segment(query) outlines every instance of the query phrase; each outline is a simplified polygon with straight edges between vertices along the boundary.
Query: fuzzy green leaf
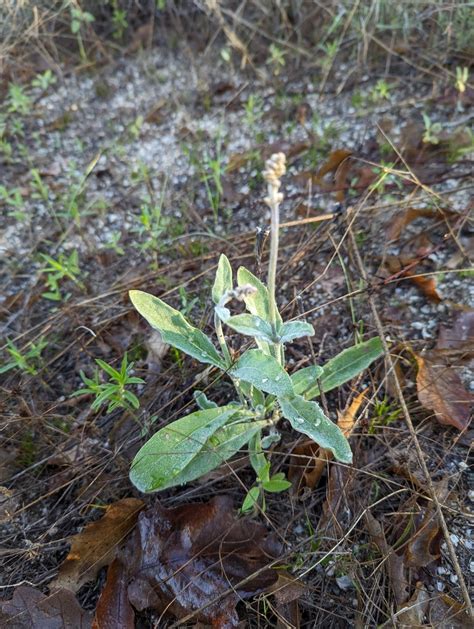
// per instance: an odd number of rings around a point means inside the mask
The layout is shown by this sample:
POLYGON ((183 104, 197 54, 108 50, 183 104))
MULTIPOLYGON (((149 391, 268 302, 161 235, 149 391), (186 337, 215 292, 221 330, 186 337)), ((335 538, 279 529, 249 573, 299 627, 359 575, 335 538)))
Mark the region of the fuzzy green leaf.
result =
POLYGON ((326 417, 323 411, 316 402, 305 400, 301 395, 296 395, 292 397, 279 398, 279 402, 283 416, 290 421, 291 425, 297 431, 307 435, 322 447, 331 451, 335 458, 345 463, 352 463, 352 452, 348 442, 336 424, 326 417))
POLYGON ((135 486, 143 492, 149 492, 167 488, 183 482, 180 477, 189 464, 207 444, 208 440, 232 418, 239 411, 235 407, 227 406, 219 408, 208 409, 195 412, 167 425, 152 436, 137 453, 132 463, 130 477, 135 486))
MULTIPOLYGON (((244 300, 246 307, 251 314, 256 315, 268 322, 270 322, 270 310, 268 289, 260 280, 244 267, 239 267, 237 275, 238 287, 249 284, 256 288, 256 292, 252 295, 248 295, 244 300)), ((280 314, 277 311, 277 324, 281 326, 282 320, 280 314)))
POLYGON ((237 332, 244 335, 252 336, 256 339, 272 342, 272 328, 270 324, 256 315, 243 313, 238 315, 232 316, 225 320, 226 325, 230 327, 237 332))
POLYGON ((180 312, 174 309, 158 298, 142 291, 132 290, 129 294, 133 305, 144 318, 148 321, 151 326, 159 331, 164 342, 182 351, 203 363, 208 363, 223 369, 225 368, 223 360, 209 338, 200 330, 190 325, 180 312))
POLYGON ((214 303, 218 304, 224 294, 233 288, 233 278, 231 265, 227 257, 223 253, 220 257, 212 290, 212 298, 214 303))
POLYGON ((295 394, 307 396, 306 392, 312 390, 314 386, 317 386, 317 380, 323 375, 323 368, 317 365, 313 365, 302 369, 292 374, 291 379, 295 394))
POLYGON ((291 341, 297 338, 312 336, 315 334, 314 329, 312 325, 306 322, 302 321, 294 321, 288 322, 282 325, 279 332, 280 340, 283 344, 291 341))
MULTIPOLYGON (((319 376, 323 391, 327 392, 351 380, 363 371, 375 360, 383 354, 383 347, 379 337, 376 337, 344 350, 325 364, 322 368, 322 372, 319 376)), ((317 382, 318 374, 321 367, 312 366, 301 370, 292 375, 292 381, 297 393, 304 394, 307 399, 311 399, 320 395, 319 387, 317 382), (309 387, 302 383, 312 383, 309 387)))
POLYGON ((258 389, 275 396, 293 396, 293 389, 290 378, 275 358, 264 353, 264 351, 259 349, 253 349, 245 352, 230 370, 230 376, 240 379, 251 384, 258 389))

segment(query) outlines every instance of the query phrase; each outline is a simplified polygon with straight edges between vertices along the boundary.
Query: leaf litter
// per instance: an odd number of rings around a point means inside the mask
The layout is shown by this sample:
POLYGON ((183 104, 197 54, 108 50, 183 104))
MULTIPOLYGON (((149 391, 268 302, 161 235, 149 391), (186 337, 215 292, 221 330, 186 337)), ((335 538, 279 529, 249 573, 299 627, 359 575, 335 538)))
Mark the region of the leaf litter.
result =
MULTIPOLYGON (((67 156, 53 188, 61 189, 68 185, 66 174, 72 168, 68 160, 76 160, 79 168, 84 160, 89 160, 88 151, 96 150, 96 137, 104 137, 103 112, 112 113, 112 122, 119 131, 132 122, 138 114, 147 115, 161 101, 178 103, 175 110, 168 112, 168 106, 160 108, 143 124, 141 138, 126 145, 131 164, 138 167, 140 160, 153 169, 153 177, 158 181, 164 172, 171 172, 171 184, 183 194, 193 191, 193 208, 205 225, 209 226, 204 195, 199 189, 194 196, 192 169, 183 157, 175 141, 179 136, 180 143, 183 138, 181 131, 174 133, 173 128, 184 130, 184 136, 194 138, 201 134, 212 139, 216 128, 211 114, 199 110, 199 115, 189 119, 189 112, 180 108, 180 98, 189 91, 190 77, 181 67, 174 67, 170 61, 163 63, 161 53, 152 53, 147 68, 154 71, 159 67, 162 74, 160 79, 160 99, 157 101, 156 84, 149 81, 146 70, 143 74, 134 60, 128 60, 114 70, 114 76, 107 78, 113 88, 111 98, 100 105, 92 93, 90 78, 80 76, 65 77, 65 86, 50 96, 41 99, 38 104, 45 118, 46 130, 53 136, 51 140, 44 138, 44 150, 56 156, 58 142, 64 142, 67 156), (47 126, 57 118, 62 107, 66 113, 76 99, 84 105, 64 134, 47 126), (74 140, 79 132, 85 143, 78 149, 74 140), (189 124, 189 134, 186 135, 184 120, 189 124), (121 89, 125 85, 130 87, 130 93, 121 89), (133 105, 130 104, 130 94, 134 94, 133 105), (156 155, 162 156, 157 162, 156 155)), ((429 506, 420 500, 417 513, 413 504, 408 504, 392 492, 399 489, 392 477, 387 479, 387 452, 400 443, 409 448, 401 421, 377 429, 375 437, 366 434, 366 415, 360 419, 357 442, 357 458, 353 470, 330 464, 327 481, 323 475, 313 484, 315 491, 310 490, 304 503, 290 501, 284 506, 280 500, 269 501, 268 515, 290 539, 294 539, 293 529, 301 525, 305 531, 308 519, 313 527, 317 529, 318 537, 308 534, 303 559, 293 556, 295 573, 302 564, 302 571, 313 565, 316 550, 310 544, 321 543, 319 547, 329 549, 338 544, 334 562, 341 575, 344 568, 344 561, 351 562, 369 604, 384 610, 377 618, 382 619, 393 600, 383 592, 379 596, 374 589, 364 588, 368 584, 362 579, 367 571, 363 562, 359 562, 358 545, 364 545, 367 533, 362 526, 357 526, 357 518, 363 510, 382 497, 386 501, 385 516, 380 506, 375 516, 383 523, 383 529, 389 542, 384 550, 394 556, 393 576, 401 579, 400 572, 403 572, 406 579, 405 557, 391 536, 391 513, 403 510, 405 504, 418 516, 416 528, 410 529, 410 536, 418 532, 418 546, 412 544, 412 557, 417 557, 419 549, 427 562, 427 570, 432 563, 444 560, 441 546, 441 558, 439 556, 436 519, 431 519, 429 506), (426 531, 426 537, 422 544, 423 531, 426 531)), ((324 151, 323 157, 309 167, 304 143, 308 143, 301 127, 289 138, 287 146, 294 146, 294 161, 288 182, 291 204, 283 210, 293 219, 294 201, 301 201, 301 195, 297 194, 296 177, 306 169, 312 176, 327 162, 332 151, 343 150, 354 153, 355 159, 347 159, 343 164, 351 164, 349 172, 334 170, 327 172, 326 179, 330 174, 334 179, 321 187, 315 179, 313 192, 303 195, 306 215, 318 215, 321 211, 333 211, 332 203, 339 191, 336 188, 345 187, 340 198, 351 198, 354 190, 367 191, 377 177, 371 166, 356 166, 361 138, 366 136, 364 128, 371 125, 375 128, 378 113, 367 115, 363 122, 350 112, 350 95, 342 92, 337 99, 319 103, 311 94, 308 96, 311 105, 309 111, 321 111, 328 124, 338 127, 340 138, 324 151), (335 178, 338 172, 340 180, 336 185, 335 178)), ((434 342, 435 332, 440 321, 446 324, 452 303, 465 305, 469 299, 469 285, 456 274, 436 275, 436 283, 425 284, 425 287, 407 284, 416 281, 407 275, 397 281, 397 286, 383 286, 380 290, 381 299, 401 316, 400 323, 387 323, 387 334, 413 343, 416 351, 421 355, 421 348, 434 342), (413 321, 418 327, 411 327, 413 321)), ((124 168, 124 161, 110 153, 101 157, 100 176, 90 177, 88 194, 100 196, 105 181, 107 183, 105 197, 112 208, 118 209, 100 213, 100 216, 84 220, 84 235, 72 234, 65 244, 69 248, 78 247, 90 270, 94 269, 99 258, 89 251, 100 250, 118 228, 125 237, 131 226, 134 225, 140 201, 137 201, 137 188, 131 182, 130 172, 124 168)), ((109 317, 118 323, 110 334, 114 337, 127 320, 127 309, 122 295, 131 283, 133 288, 144 288, 147 282, 154 286, 158 274, 149 272, 148 263, 140 259, 137 263, 138 269, 132 282, 128 268, 130 258, 137 259, 136 250, 127 249, 127 263, 107 249, 107 264, 118 271, 119 279, 115 275, 113 285, 119 287, 107 300, 107 297, 98 299, 97 311, 92 302, 80 307, 74 300, 79 298, 77 294, 64 308, 64 314, 60 308, 53 321, 58 324, 57 331, 77 340, 79 361, 87 360, 84 349, 100 352, 110 352, 111 343, 103 343, 100 336, 96 341, 78 334, 75 325, 85 323, 95 330, 107 328, 109 317)), ((62 541, 69 526, 82 526, 89 516, 84 516, 84 504, 77 497, 82 495, 81 481, 86 485, 93 482, 96 462, 92 473, 85 469, 77 470, 78 483, 68 480, 68 486, 73 487, 72 495, 76 496, 70 525, 62 519, 63 513, 51 508, 51 513, 47 513, 48 507, 54 506, 63 483, 54 484, 58 477, 53 464, 43 471, 43 476, 29 475, 31 487, 22 487, 13 494, 33 523, 48 520, 47 529, 54 522, 59 524, 52 538, 56 544, 65 544, 62 541), (47 478, 49 490, 53 491, 52 500, 44 499, 46 514, 28 504, 44 493, 43 482, 47 478), (80 517, 77 514, 82 509, 80 517)), ((254 201, 248 185, 248 172, 243 177, 241 169, 254 167, 252 151, 255 146, 255 132, 232 135, 225 147, 227 155, 248 153, 245 162, 237 160, 225 186, 234 191, 243 189, 230 202, 234 212, 231 226, 232 236, 238 246, 239 255, 252 256, 252 247, 243 237, 240 241, 238 235, 240 231, 247 231, 262 222, 262 209, 254 201)), ((444 593, 438 595, 431 588, 436 579, 419 579, 419 573, 411 578, 403 591, 403 584, 399 587, 404 602, 396 606, 402 620, 416 622, 448 622, 446 618, 454 617, 462 619, 463 610, 454 597, 460 598, 456 587, 447 581, 451 597, 444 593), (413 612, 404 608, 414 606, 417 610, 424 610, 424 618, 419 611, 413 612), (426 610, 426 590, 432 601, 426 610)), ((349 321, 346 313, 326 303, 345 293, 344 281, 324 293, 323 286, 327 276, 322 275, 319 294, 303 295, 303 307, 316 308, 315 321, 320 324, 317 350, 323 358, 337 353, 332 350, 342 344, 349 344, 356 321, 349 321)), ((449 426, 422 421, 433 415, 433 409, 422 410, 416 400, 413 372, 402 360, 402 369, 408 397, 420 420, 421 440, 433 465, 433 472, 446 472, 452 476, 459 472, 460 452, 454 449, 452 441, 454 431, 449 426)), ((296 251, 299 262, 291 268, 291 282, 282 273, 282 303, 291 305, 295 286, 299 289, 311 283, 320 270, 323 270, 332 251, 331 249, 327 258, 318 255, 320 244, 311 225, 304 229, 282 234, 289 251, 297 241, 304 244, 296 251), (314 277, 308 270, 314 269, 314 277)), ((311 622, 327 623, 328 613, 334 618, 334 614, 342 613, 341 623, 353 623, 353 604, 350 598, 343 598, 334 578, 329 571, 318 566, 307 576, 314 587, 316 603, 323 611, 315 610, 314 601, 304 608, 305 620, 309 615, 311 622)), ((407 144, 406 158, 416 164, 416 172, 425 182, 446 172, 446 164, 435 164, 436 147, 424 147, 419 123, 416 134, 411 133, 409 126, 413 119, 419 118, 417 110, 401 108, 394 117, 393 140, 398 141, 401 126, 407 144), (417 135, 409 147, 409 135, 417 135)), ((165 355, 160 345, 156 361, 150 347, 149 364, 156 362, 157 382, 153 384, 153 391, 144 392, 147 413, 151 409, 155 412, 163 406, 166 409, 166 418, 176 409, 176 402, 173 402, 173 389, 178 378, 191 379, 193 373, 187 364, 177 367, 173 363, 175 356, 165 355)), ((123 607, 124 623, 131 621, 125 600, 125 583, 130 577, 123 572, 128 569, 127 563, 116 556, 122 551, 118 547, 112 548, 107 544, 96 553, 110 562, 110 594, 104 593, 102 607, 98 606, 96 621, 100 622, 104 608, 113 613, 112 618, 119 618, 123 607)), ((367 257, 372 255, 375 261, 381 253, 380 249, 386 245, 380 241, 383 219, 395 222, 403 213, 402 205, 380 210, 377 209, 377 202, 363 210, 359 224, 361 237, 368 235, 364 248, 367 257)), ((413 220, 400 219, 395 234, 401 241, 397 242, 396 237, 383 252, 393 256, 408 255, 408 265, 420 256, 414 252, 406 254, 405 242, 415 235, 422 219, 424 231, 430 232, 436 242, 436 217, 423 216, 423 207, 413 220)), ((192 273, 187 273, 193 264, 199 268, 213 261, 212 253, 206 252, 201 256, 194 255, 194 260, 176 261, 168 251, 160 260, 164 274, 170 273, 170 283, 192 279, 192 273), (176 275, 170 269, 175 267, 179 269, 176 275)), ((455 185, 462 181, 462 164, 455 168, 448 164, 450 177, 435 188, 446 199, 449 198, 450 206, 458 213, 466 209, 466 192, 458 191, 455 185)), ((35 448, 35 441, 41 442, 35 456, 27 458, 31 443, 22 436, 16 437, 16 424, 13 431, 9 431, 10 444, 19 447, 22 459, 14 459, 14 469, 25 470, 25 461, 41 461, 43 437, 37 438, 41 431, 36 431, 31 439, 35 448)), ((56 376, 44 375, 52 391, 68 394, 69 383, 73 385, 77 371, 68 361, 58 362, 56 376)), ((429 259, 410 269, 416 276, 427 271, 442 271, 448 258, 452 260, 454 245, 434 252, 429 259)), ((83 428, 87 438, 96 439, 98 431, 105 442, 109 424, 116 418, 103 417, 88 419, 83 428)), ((110 279, 99 265, 87 280, 90 295, 107 294, 110 279)), ((12 257, 26 255, 25 243, 29 241, 17 224, 11 231, 11 238, 5 240, 5 245, 12 253, 12 257)), ((435 347, 437 361, 442 357, 458 361, 469 355, 469 337, 458 347, 435 347)), ((37 422, 31 407, 37 405, 38 413, 50 408, 50 399, 42 406, 40 397, 45 394, 35 389, 31 397, 38 398, 33 402, 26 394, 23 407, 30 408, 30 415, 26 410, 24 424, 37 422)), ((128 494, 129 486, 126 483, 118 483, 114 476, 123 475, 124 468, 114 467, 108 485, 112 485, 115 498, 128 494)), ((85 573, 93 580, 97 579, 99 568, 95 565, 93 556, 86 561, 84 568, 72 570, 71 580, 85 573)), ((301 361, 305 367, 308 359, 308 346, 297 344, 290 350, 295 364, 301 361)), ((35 227, 42 228, 54 240, 49 227, 45 225, 47 214, 45 207, 39 207, 35 214, 35 227)), ((26 568, 26 575, 37 580, 44 577, 44 566, 33 561, 26 568)), ((348 395, 347 389, 328 398, 331 409, 343 408, 348 395)), ((17 290, 17 283, 33 277, 29 269, 22 277, 13 278, 14 281, 6 285, 7 300, 13 296, 10 293, 17 290)), ((269 141, 264 144, 272 145, 272 140, 281 136, 281 129, 274 129, 265 119, 260 130, 269 134, 269 141)), ((365 316, 363 303, 355 300, 356 313, 361 317, 358 325, 370 329, 371 321, 365 316)), ((157 609, 160 610, 175 594, 165 587, 164 595, 158 587, 159 599, 157 609)), ((234 130, 244 125, 234 109, 225 122, 234 130)), ((219 593, 232 588, 226 580, 226 574, 219 579, 218 570, 214 573, 219 593)), ((94 489, 90 494, 92 504, 105 502, 106 491, 94 489)), ((162 511, 155 518, 147 515, 151 527, 154 521, 173 521, 174 516, 162 511)), ((406 489, 414 486, 414 475, 400 476, 397 480, 406 489)), ((34 285, 31 292, 27 286, 29 304, 42 305, 34 285)), ((218 489, 228 490, 232 481, 232 491, 235 490, 235 476, 226 481, 218 478, 218 489)), ((207 498, 209 494, 209 485, 200 485, 190 491, 207 498)), ((288 455, 282 448, 274 448, 272 456, 279 462, 288 455)), ((29 524, 18 539, 28 541, 31 529, 36 533, 35 524, 29 524)), ((462 520, 453 520, 454 530, 467 542, 464 536, 462 520)), ((298 83, 295 81, 295 93, 304 93, 307 86, 306 77, 298 83)), ((464 256, 457 257, 453 268, 456 271, 467 264, 464 256)), ((6 177, 14 183, 17 175, 13 168, 6 167, 6 177)), ((397 185, 392 181, 386 188, 391 195, 398 195, 397 185)), ((362 157, 378 159, 379 155, 364 148, 362 157)), ((48 564, 50 570, 57 566, 59 557, 53 554, 48 564)), ((349 265, 350 252, 343 251, 342 260, 352 273, 349 265)), ((15 577, 15 571, 10 571, 7 585, 21 580, 15 577)), ((466 243, 466 229, 459 231, 459 243, 466 243)), ((384 552, 381 551, 378 572, 384 571, 384 552)), ((187 539, 183 532, 174 546, 182 553, 179 544, 187 539)), ((33 602, 41 611, 40 596, 30 595, 33 602)), ((174 494, 166 496, 166 504, 173 504, 177 499, 174 494)), ((421 196, 420 200, 409 199, 418 209, 418 200, 422 203, 431 201, 421 196)), ((145 570, 147 584, 157 577, 145 570)), ((40 550, 42 563, 50 550, 40 550)), ((116 145, 119 135, 105 139, 116 145)), ((423 490, 423 479, 418 478, 417 490, 423 490)), ((412 184, 402 183, 408 189, 415 194, 412 184)), ((18 333, 23 330, 14 323, 13 332, 18 333)), ((438 112, 451 118, 453 102, 448 113, 438 112)), ((354 286, 358 286, 357 276, 350 278, 354 286)), ((231 617, 234 610, 230 602, 227 608, 231 617)), ((15 543, 9 535, 8 543, 15 549, 15 543)), ((194 608, 186 612, 182 608, 177 613, 194 613, 194 608)), ((347 67, 339 68, 342 75, 349 70, 347 67)), ((241 576, 230 571, 234 581, 241 576)), ((314 458, 315 453, 309 449, 308 457, 314 458)), ((310 124, 310 118, 305 114, 305 124, 310 124)), ((22 391, 28 390, 31 380, 26 388, 22 382, 22 391)), ((172 574, 171 559, 167 574, 172 574)), ((9 509, 9 516, 19 518, 9 509)), ((234 89, 240 89, 238 78, 234 89)), ((28 606, 26 603, 19 603, 19 608, 28 606)), ((440 102, 433 102, 434 107, 440 107, 440 102)), ((399 107, 395 101, 389 107, 399 107)), ((452 337, 448 344, 456 344, 452 337)), ((84 448, 91 442, 84 440, 84 448)), ((133 344, 137 338, 126 341, 133 344)), ((14 591, 22 593, 21 586, 14 591)), ((16 305, 10 313, 15 315, 16 305)), ((452 369, 452 364, 442 366, 452 369)), ((157 593, 146 592, 151 597, 157 593)), ((412 95, 419 96, 418 89, 412 95)), ((142 369, 148 369, 145 361, 142 369)), ((451 396, 455 402, 459 396, 451 396)), ((381 194, 378 200, 385 201, 381 194)), ((187 252, 184 246, 179 251, 187 252)), ((465 421, 464 413, 460 425, 465 421)), ((104 568, 107 563, 99 562, 104 568)), ((412 561, 420 563, 421 558, 412 561)), ((135 431, 131 440, 136 439, 135 431)), ((182 196, 176 206, 181 204, 182 196)), ((138 529, 132 531, 133 537, 138 529)), ((119 534, 118 538, 127 539, 119 534)), ((371 383, 380 386, 380 382, 371 383)), ((468 563, 465 570, 468 575, 468 563)))

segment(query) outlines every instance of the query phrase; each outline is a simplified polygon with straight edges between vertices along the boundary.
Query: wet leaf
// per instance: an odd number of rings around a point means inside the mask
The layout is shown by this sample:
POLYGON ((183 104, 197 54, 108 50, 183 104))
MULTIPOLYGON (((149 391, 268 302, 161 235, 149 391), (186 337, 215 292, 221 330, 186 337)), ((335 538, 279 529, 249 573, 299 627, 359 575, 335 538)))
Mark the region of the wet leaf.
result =
POLYGON ((91 625, 91 619, 89 613, 82 609, 73 593, 66 589, 60 589, 48 595, 44 594, 32 586, 21 585, 15 589, 12 599, 0 604, 0 622, 2 626, 14 629, 89 629, 91 625))
POLYGON ((348 442, 336 424, 326 417, 323 411, 316 402, 310 401, 298 395, 278 399, 283 416, 288 419, 295 430, 308 436, 322 447, 330 451, 337 460, 347 463, 352 463, 352 452, 348 442))
POLYGON ((317 379, 319 377, 324 393, 342 385, 352 379, 367 368, 371 363, 383 354, 383 347, 379 336, 344 350, 330 360, 322 367, 323 371, 320 375, 320 367, 311 366, 298 371, 291 376, 292 382, 296 392, 301 393, 303 388, 305 398, 310 399, 320 395, 317 379), (311 383, 310 387, 306 387, 306 383, 311 383))
MULTIPOLYGON (((330 451, 320 447, 313 441, 310 440, 298 445, 293 449, 290 459, 290 463, 288 477, 292 484, 294 490, 298 491, 305 486, 312 489, 317 486, 323 473, 327 466, 327 463, 333 459, 333 455, 330 451)), ((349 438, 352 432, 355 421, 355 417, 365 397, 366 390, 364 390, 353 400, 348 408, 343 412, 338 412, 338 426, 345 437, 349 438)))
POLYGON ((297 338, 312 336, 315 334, 314 329, 312 325, 306 322, 302 321, 294 321, 290 322, 287 322, 282 325, 280 330, 281 340, 282 343, 287 343, 297 338))
POLYGON ((51 587, 61 587, 76 591, 86 582, 94 579, 100 569, 111 563, 116 553, 117 547, 135 526, 138 515, 145 504, 140 500, 133 498, 126 498, 109 505, 105 513, 101 519, 86 526, 82 532, 72 537, 70 552, 61 566, 57 578, 51 583, 51 587))
POLYGON ((163 341, 193 357, 201 362, 224 368, 223 360, 209 338, 200 330, 190 325, 180 312, 171 307, 158 298, 142 291, 132 290, 129 294, 133 305, 148 322, 151 326, 159 331, 163 341))
POLYGON ((474 402, 474 395, 466 390, 459 376, 452 368, 435 363, 436 356, 432 354, 427 354, 423 357, 416 355, 416 360, 418 365, 417 382, 418 399, 424 407, 434 411, 435 416, 439 423, 453 426, 460 430, 466 429, 469 425, 472 418, 471 413, 471 408, 474 402))
POLYGON ((281 396, 290 396, 294 393, 290 378, 284 369, 280 365, 276 359, 266 354, 261 349, 247 350, 237 361, 230 371, 231 376, 242 380, 251 384, 260 390, 272 395, 281 396))
POLYGON ((431 627, 435 627, 438 629, 471 629, 472 625, 465 610, 465 606, 460 603, 449 596, 441 593, 438 597, 432 598, 429 609, 428 618, 431 627))
POLYGON ((134 629, 135 625, 134 619, 135 615, 128 599, 128 573, 121 561, 116 558, 108 568, 106 584, 101 594, 97 604, 93 625, 93 629, 112 629, 116 628, 125 629, 134 629))
POLYGON ((140 491, 149 492, 161 490, 189 482, 207 473, 235 454, 262 426, 262 422, 250 421, 248 416, 239 415, 239 409, 231 405, 223 407, 210 408, 193 413, 167 425, 152 436, 137 453, 132 463, 130 477, 133 483, 140 491))
POLYGON ((123 561, 128 566, 131 579, 128 591, 130 603, 139 611, 151 607, 161 613, 165 611, 184 621, 190 615, 196 620, 224 628, 237 627, 239 620, 235 607, 239 601, 268 590, 278 579, 277 571, 266 567, 281 553, 281 547, 268 533, 263 525, 243 518, 237 519, 232 507, 232 501, 229 497, 219 496, 206 503, 189 504, 167 510, 158 504, 139 515, 138 525, 127 545, 123 561))
POLYGON ((272 343, 273 333, 272 326, 266 321, 255 315, 244 313, 223 319, 225 324, 240 334, 250 336, 268 342, 272 343))

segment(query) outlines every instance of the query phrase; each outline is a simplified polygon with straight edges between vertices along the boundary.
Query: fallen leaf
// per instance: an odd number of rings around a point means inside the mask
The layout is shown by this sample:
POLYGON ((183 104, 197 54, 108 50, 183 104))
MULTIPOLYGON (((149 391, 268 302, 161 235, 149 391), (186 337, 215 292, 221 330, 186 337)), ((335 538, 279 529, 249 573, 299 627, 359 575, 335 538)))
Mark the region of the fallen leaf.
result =
POLYGON ((438 597, 432 598, 428 614, 428 619, 431 627, 436 627, 436 629, 472 629, 472 625, 466 613, 465 606, 445 594, 440 594, 438 597))
POLYGON ((161 364, 164 357, 167 353, 169 349, 169 345, 163 342, 162 337, 159 331, 152 329, 146 343, 148 351, 147 361, 149 370, 153 373, 159 373, 161 369, 161 364))
POLYGON ((417 272, 416 268, 422 260, 409 258, 404 256, 387 256, 385 259, 385 264, 389 272, 401 278, 408 278, 430 299, 436 302, 442 301, 442 298, 437 291, 436 286, 436 281, 434 277, 428 277, 417 272))
POLYGON ((56 591, 49 595, 45 595, 34 587, 22 585, 14 589, 13 598, 0 604, 0 622, 2 626, 14 629, 89 629, 91 625, 91 619, 89 613, 82 609, 75 596, 70 590, 62 589, 56 591))
POLYGON ((422 582, 417 582, 415 591, 413 595, 406 604, 405 604, 397 611, 396 618, 396 625, 398 629, 412 629, 424 626, 424 618, 427 612, 430 602, 430 595, 422 582))
POLYGON ((458 313, 451 328, 445 326, 441 326, 436 345, 437 353, 448 354, 450 357, 454 355, 461 357, 463 359, 471 359, 474 355, 474 310, 465 310, 458 313))
POLYGON ((134 629, 135 625, 134 619, 135 615, 128 599, 128 574, 123 564, 116 558, 108 568, 106 584, 101 594, 97 604, 94 620, 92 625, 93 629, 134 629))
POLYGON ((277 629, 300 628, 300 614, 298 601, 301 597, 307 591, 307 587, 299 580, 293 577, 287 571, 278 571, 278 579, 274 585, 269 588, 269 594, 273 594, 275 601, 276 612, 278 619, 276 625, 277 629))
POLYGON ((306 440, 294 447, 291 453, 288 474, 288 479, 292 484, 292 488, 295 493, 299 493, 305 487, 313 489, 317 486, 328 462, 327 452, 323 450, 320 456, 320 448, 313 440, 306 440))
POLYGON ((109 505, 104 515, 101 519, 86 526, 83 531, 71 538, 71 548, 69 553, 59 570, 58 577, 51 583, 49 587, 61 587, 76 591, 85 583, 95 578, 96 574, 102 567, 110 564, 114 559, 118 546, 135 526, 139 513, 144 505, 143 501, 133 498, 126 498, 109 505))
POLYGON ((384 531, 382 526, 368 510, 365 515, 367 529, 372 540, 379 550, 383 560, 383 564, 387 572, 390 584, 397 606, 401 606, 408 598, 408 583, 405 574, 403 555, 397 555, 395 551, 390 547, 386 540, 384 531))
POLYGON ((411 207, 397 213, 387 232, 387 237, 388 241, 398 240, 403 230, 416 219, 421 218, 442 219, 444 215, 441 211, 429 208, 415 208, 411 207))
POLYGON ((440 557, 440 546, 442 534, 436 513, 432 509, 428 508, 417 517, 416 527, 416 532, 407 543, 405 551, 405 565, 409 567, 425 567, 440 557))
POLYGON ((356 415, 361 405, 365 398, 366 393, 368 389, 366 388, 354 398, 348 408, 343 412, 338 411, 338 418, 337 423, 346 438, 349 438, 352 433, 355 423, 356 419, 356 415))
POLYGON ((329 157, 319 169, 316 176, 320 180, 327 174, 336 171, 345 160, 352 155, 352 151, 344 149, 337 149, 330 153, 329 157))
POLYGON ((236 519, 232 507, 232 498, 219 496, 206 503, 184 505, 166 510, 158 504, 140 514, 137 526, 127 544, 122 559, 129 571, 130 581, 128 589, 129 599, 134 608, 140 611, 151 607, 162 613, 171 613, 184 623, 190 618, 224 628, 238 626, 239 620, 235 607, 239 601, 268 590, 278 579, 277 571, 267 567, 281 552, 281 547, 261 524, 242 518, 236 519))
POLYGON ((418 366, 418 371, 416 380, 418 397, 421 404, 426 408, 434 411, 435 416, 439 423, 453 426, 460 430, 464 430, 468 427, 471 420, 471 408, 474 401, 474 395, 466 390, 458 374, 451 368, 444 365, 435 363, 436 355, 427 353, 424 357, 416 354, 416 359, 418 366))

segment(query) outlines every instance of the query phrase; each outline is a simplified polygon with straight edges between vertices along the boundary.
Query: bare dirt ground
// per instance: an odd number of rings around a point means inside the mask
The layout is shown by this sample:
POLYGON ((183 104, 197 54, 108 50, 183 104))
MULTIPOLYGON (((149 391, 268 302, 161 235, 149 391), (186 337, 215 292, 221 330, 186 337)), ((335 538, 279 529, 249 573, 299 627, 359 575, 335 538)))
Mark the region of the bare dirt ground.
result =
MULTIPOLYGON (((267 250, 255 256, 255 232, 268 222, 261 172, 264 159, 277 150, 287 154, 278 281, 278 304, 287 317, 303 317, 314 325, 316 336, 293 344, 289 350, 291 370, 327 360, 356 341, 383 333, 417 438, 409 431, 389 361, 381 359, 358 379, 327 396, 326 404, 334 421, 360 396, 353 435, 354 465, 324 464, 318 479, 309 475, 319 456, 309 449, 294 452, 304 442, 283 421, 281 441, 271 452, 272 466, 293 478, 292 491, 268 496, 266 513, 254 515, 282 543, 278 565, 303 586, 291 611, 266 591, 237 605, 243 626, 360 627, 391 626, 468 627, 463 595, 473 580, 472 473, 468 463, 473 431, 468 427, 474 390, 473 341, 472 90, 461 93, 450 83, 394 63, 385 73, 352 75, 350 65, 336 68, 320 93, 320 78, 306 69, 284 68, 268 82, 237 70, 220 57, 202 62, 186 49, 171 54, 158 48, 118 60, 93 72, 66 72, 53 87, 31 89, 32 109, 19 117, 23 131, 16 133, 12 116, 6 122, 14 154, 3 159, 1 185, 19 193, 22 203, 3 197, 2 335, 24 353, 44 339, 40 358, 30 358, 35 374, 17 366, 2 374, 2 597, 8 601, 22 584, 47 594, 70 547, 70 538, 103 515, 105 507, 127 497, 144 500, 147 507, 177 507, 229 494, 237 510, 253 480, 245 452, 233 463, 186 487, 144 497, 129 483, 128 470, 135 452, 157 428, 194 409, 193 389, 209 386, 208 394, 218 402, 229 399, 228 383, 214 382, 194 361, 161 346, 128 302, 127 290, 139 288, 160 296, 208 331, 212 308, 208 295, 219 254, 225 251, 234 267, 244 264, 258 275, 266 272, 267 250), (138 412, 92 410, 92 395, 70 396, 82 386, 80 370, 92 377, 97 357, 118 366, 125 352, 145 384, 132 387, 141 402, 138 412), (43 254, 63 262, 77 253, 77 273, 59 280, 59 300, 44 298, 50 289, 43 254), (431 491, 442 506, 449 533, 446 540, 431 491), (431 488, 420 466, 416 440, 431 475, 431 488), (430 138, 424 114, 435 127, 430 138)), ((86 612, 94 612, 107 576, 103 562, 92 578, 77 588, 77 600, 86 612)), ((153 605, 136 615, 136 627, 172 626, 153 605)), ((3 359, 12 359, 5 344, 3 359)))

